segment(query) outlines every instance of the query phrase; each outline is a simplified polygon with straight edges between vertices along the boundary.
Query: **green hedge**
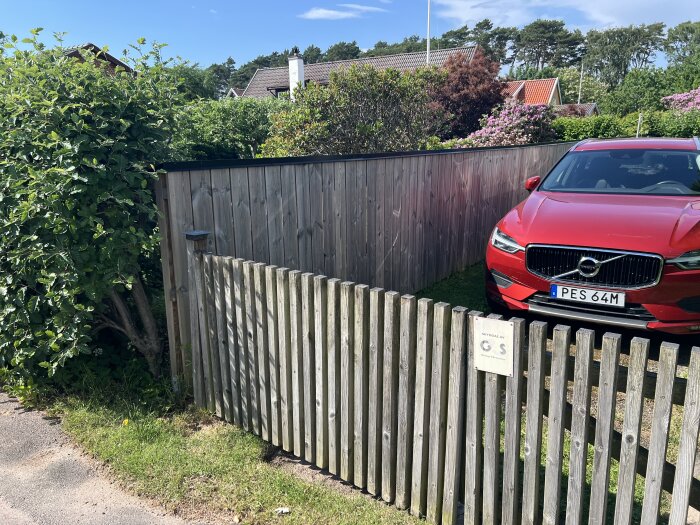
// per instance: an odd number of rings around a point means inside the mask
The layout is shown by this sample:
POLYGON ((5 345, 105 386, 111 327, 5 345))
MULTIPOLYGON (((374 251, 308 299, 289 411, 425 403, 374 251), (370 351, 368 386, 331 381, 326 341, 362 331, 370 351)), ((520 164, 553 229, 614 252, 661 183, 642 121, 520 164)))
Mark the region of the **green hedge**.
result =
MULTIPOLYGON (((554 120, 553 126, 559 138, 568 141, 582 140, 588 138, 610 138, 635 136, 637 131, 638 115, 634 113, 623 117, 618 117, 611 115, 605 115, 585 117, 560 117, 554 120)), ((666 111, 644 112, 640 136, 663 137, 691 137, 700 135, 700 109, 686 112, 666 111)))
POLYGON ((617 117, 609 115, 601 115, 603 116, 580 117, 560 117, 554 120, 553 125, 555 131, 558 137, 566 141, 582 140, 586 138, 610 138, 624 136, 626 133, 621 119, 617 117))
POLYGON ((259 99, 247 98, 227 99, 217 100, 199 100, 181 108, 178 117, 178 125, 173 138, 173 160, 206 160, 240 158, 253 158, 258 154, 261 146, 269 136, 272 115, 289 108, 290 104, 288 100, 275 98, 259 99))

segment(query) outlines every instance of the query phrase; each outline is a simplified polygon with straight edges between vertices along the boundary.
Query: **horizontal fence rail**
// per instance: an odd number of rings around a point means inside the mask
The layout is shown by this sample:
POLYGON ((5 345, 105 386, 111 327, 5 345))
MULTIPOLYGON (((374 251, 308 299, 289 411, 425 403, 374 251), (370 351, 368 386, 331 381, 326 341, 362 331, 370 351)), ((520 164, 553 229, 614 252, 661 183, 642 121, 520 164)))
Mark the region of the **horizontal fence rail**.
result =
POLYGON ((234 161, 229 167, 217 162, 211 170, 200 162, 170 167, 156 185, 156 198, 160 211, 161 246, 172 375, 191 379, 190 344, 190 302, 188 298, 187 255, 184 233, 195 229, 213 232, 206 244, 211 253, 262 262, 304 272, 309 272, 412 294, 482 259, 487 237, 501 216, 525 197, 524 182, 528 177, 545 175, 572 145, 568 143, 504 148, 388 155, 353 158, 234 161))
POLYGON ((389 503, 436 524, 531 523, 606 524, 656 523, 660 516, 663 490, 671 494, 669 524, 684 524, 689 506, 700 507, 699 481, 692 477, 700 422, 700 348, 692 348, 684 397, 677 465, 667 463, 667 452, 679 347, 665 342, 660 348, 652 411, 643 412, 647 397, 649 340, 634 338, 626 349, 619 334, 604 334, 600 350, 594 348, 594 331, 557 325, 548 340, 547 323, 514 319, 514 376, 505 377, 476 370, 471 336, 480 313, 361 284, 209 253, 203 236, 192 235, 190 245, 189 273, 192 289, 193 381, 196 404, 389 503), (634 500, 636 473, 644 476, 644 500, 634 500), (640 444, 644 417, 650 430, 647 449, 640 444), (626 373, 620 374, 620 354, 630 355, 626 373), (610 477, 614 463, 617 470, 617 489, 611 493, 610 477))

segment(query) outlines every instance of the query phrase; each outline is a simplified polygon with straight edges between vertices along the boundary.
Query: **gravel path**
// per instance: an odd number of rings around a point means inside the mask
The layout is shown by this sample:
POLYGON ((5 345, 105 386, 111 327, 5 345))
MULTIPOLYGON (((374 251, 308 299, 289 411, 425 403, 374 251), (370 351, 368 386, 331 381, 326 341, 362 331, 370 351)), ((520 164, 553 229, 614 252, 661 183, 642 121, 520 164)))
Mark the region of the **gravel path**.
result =
POLYGON ((38 411, 26 411, 15 401, 0 392, 0 524, 27 525, 104 525, 113 524, 136 525, 186 525, 186 522, 124 492, 97 471, 90 460, 84 457, 61 430, 57 422, 38 411))

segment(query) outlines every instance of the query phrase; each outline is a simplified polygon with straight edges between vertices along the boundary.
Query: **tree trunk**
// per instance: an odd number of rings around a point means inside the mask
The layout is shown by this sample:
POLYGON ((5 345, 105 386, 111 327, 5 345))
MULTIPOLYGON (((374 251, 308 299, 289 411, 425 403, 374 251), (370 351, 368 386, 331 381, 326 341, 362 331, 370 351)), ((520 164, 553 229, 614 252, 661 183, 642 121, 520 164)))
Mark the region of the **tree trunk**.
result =
POLYGON ((154 316, 146 293, 141 280, 137 277, 132 286, 131 295, 135 305, 139 323, 135 323, 129 307, 123 297, 113 288, 110 292, 110 298, 113 308, 113 316, 101 316, 103 326, 117 331, 125 335, 134 346, 144 357, 148 365, 149 370, 154 377, 160 377, 161 363, 163 348, 163 342, 158 331, 157 323, 154 316))

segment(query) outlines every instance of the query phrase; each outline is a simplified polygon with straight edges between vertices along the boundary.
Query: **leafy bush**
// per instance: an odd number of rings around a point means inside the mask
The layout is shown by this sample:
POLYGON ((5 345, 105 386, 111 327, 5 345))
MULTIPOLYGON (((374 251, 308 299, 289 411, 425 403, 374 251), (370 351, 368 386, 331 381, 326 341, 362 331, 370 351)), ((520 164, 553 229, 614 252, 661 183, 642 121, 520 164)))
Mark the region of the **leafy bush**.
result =
POLYGON ((631 70, 624 78, 623 83, 600 100, 601 112, 621 116, 631 113, 646 110, 663 110, 662 97, 671 94, 673 90, 670 84, 670 80, 665 70, 658 68, 642 68, 631 70))
POLYGON ((178 126, 173 142, 176 157, 181 160, 252 158, 259 153, 261 145, 267 140, 271 125, 270 116, 288 107, 290 103, 286 100, 273 98, 262 99, 242 98, 232 99, 228 98, 219 100, 202 100, 183 107, 180 113, 178 126))
POLYGON ((494 111, 492 115, 483 118, 481 122, 482 128, 470 135, 455 147, 476 147, 522 145, 549 141, 555 137, 552 127, 553 114, 551 108, 545 105, 527 105, 514 101, 508 101, 494 111))
POLYGON ((651 136, 668 137, 683 137, 688 138, 696 136, 700 136, 700 109, 692 109, 685 111, 677 111, 655 112, 645 116, 645 125, 648 130, 647 134, 651 136))
POLYGON ((377 70, 369 66, 353 67, 332 72, 328 87, 312 83, 296 91, 296 102, 286 110, 272 116, 271 136, 262 147, 262 155, 266 157, 343 154, 411 150, 422 148, 428 140, 444 123, 444 116, 441 111, 430 104, 428 90, 439 81, 440 73, 428 69, 407 74, 392 69, 377 70))
POLYGON ((568 141, 582 140, 586 138, 610 138, 623 136, 627 135, 623 126, 620 118, 610 115, 599 115, 601 116, 577 117, 560 117, 555 119, 552 124, 554 130, 556 134, 561 140, 568 141))
POLYGON ((106 71, 102 61, 86 51, 82 58, 69 57, 62 46, 47 50, 39 41, 37 29, 21 46, 15 36, 6 38, 0 56, 0 247, 0 367, 4 375, 29 381, 44 368, 51 375, 72 356, 95 351, 96 332, 106 328, 125 337, 147 360, 151 372, 158 375, 163 345, 148 284, 157 278, 157 234, 154 230, 157 211, 150 186, 155 177, 153 164, 167 159, 180 94, 167 73, 157 44, 149 51, 143 49, 143 39, 135 49, 140 57, 132 61, 135 73, 106 71))

